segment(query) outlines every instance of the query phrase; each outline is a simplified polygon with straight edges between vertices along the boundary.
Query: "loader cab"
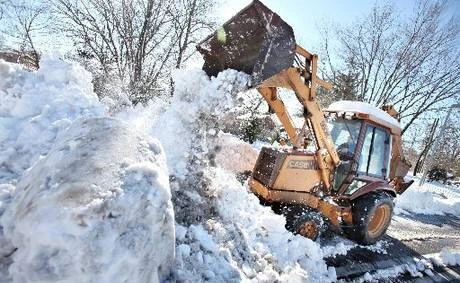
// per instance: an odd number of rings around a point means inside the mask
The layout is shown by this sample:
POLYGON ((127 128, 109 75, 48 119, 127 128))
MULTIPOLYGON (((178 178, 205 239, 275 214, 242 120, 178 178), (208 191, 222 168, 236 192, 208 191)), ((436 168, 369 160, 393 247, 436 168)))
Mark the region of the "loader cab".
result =
POLYGON ((388 179, 391 151, 391 135, 388 129, 369 120, 365 119, 361 119, 355 115, 333 113, 329 113, 328 122, 328 126, 331 137, 341 161, 335 172, 333 187, 334 191, 338 194, 344 194, 351 195, 364 186, 371 183, 384 181, 388 179))

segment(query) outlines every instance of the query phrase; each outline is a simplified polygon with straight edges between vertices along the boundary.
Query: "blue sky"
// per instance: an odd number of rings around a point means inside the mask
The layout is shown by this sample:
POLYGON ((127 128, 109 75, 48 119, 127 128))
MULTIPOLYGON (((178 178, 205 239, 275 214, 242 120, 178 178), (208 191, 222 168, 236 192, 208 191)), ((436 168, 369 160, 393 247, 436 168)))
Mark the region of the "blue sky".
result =
MULTIPOLYGON (((319 44, 318 27, 321 23, 329 23, 348 24, 353 22, 356 18, 368 14, 375 2, 372 0, 283 0, 262 0, 262 2, 272 10, 277 13, 289 24, 293 27, 298 43, 308 49, 312 49, 319 44)), ((247 5, 253 1, 249 0, 222 0, 223 4, 217 11, 220 19, 227 20, 247 5)), ((403 17, 410 14, 417 2, 416 0, 391 0, 387 2, 392 4, 397 12, 403 17)), ((460 16, 460 0, 448 0, 448 4, 449 14, 460 16)))

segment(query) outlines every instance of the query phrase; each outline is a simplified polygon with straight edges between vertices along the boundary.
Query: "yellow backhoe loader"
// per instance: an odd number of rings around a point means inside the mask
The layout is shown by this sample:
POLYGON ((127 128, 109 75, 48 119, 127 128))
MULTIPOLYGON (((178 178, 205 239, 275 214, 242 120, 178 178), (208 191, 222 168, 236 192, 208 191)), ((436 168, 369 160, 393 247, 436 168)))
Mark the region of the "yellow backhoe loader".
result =
POLYGON ((204 58, 203 70, 211 77, 226 69, 234 69, 251 75, 253 88, 257 89, 280 120, 290 140, 290 146, 277 148, 269 147, 262 148, 249 180, 250 187, 263 203, 268 204, 286 216, 286 227, 294 232, 313 239, 318 235, 320 219, 313 213, 305 213, 309 210, 320 213, 335 230, 342 231, 349 237, 362 244, 372 244, 379 240, 385 233, 390 223, 393 211, 393 198, 407 189, 411 182, 405 182, 404 177, 411 166, 403 156, 401 144, 401 129, 397 121, 391 116, 396 114, 392 107, 386 107, 384 111, 361 102, 335 102, 326 110, 321 109, 315 94, 318 86, 329 90, 331 85, 317 77, 318 56, 297 45, 292 28, 275 13, 256 0, 228 21, 218 30, 202 41, 197 48, 204 58), (279 88, 291 89, 303 107, 304 124, 302 128, 296 128, 283 102, 277 92, 279 88), (313 137, 313 143, 308 144, 308 137, 313 137))

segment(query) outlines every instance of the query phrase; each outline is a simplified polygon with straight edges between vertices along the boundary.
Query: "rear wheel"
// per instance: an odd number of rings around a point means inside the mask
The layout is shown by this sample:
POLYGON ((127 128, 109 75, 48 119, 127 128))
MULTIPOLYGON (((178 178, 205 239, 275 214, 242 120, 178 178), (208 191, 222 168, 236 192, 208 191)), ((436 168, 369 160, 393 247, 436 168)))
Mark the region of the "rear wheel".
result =
POLYGON ((353 227, 347 228, 344 229, 347 235, 358 243, 368 245, 373 244, 382 238, 391 222, 394 204, 393 203, 393 197, 384 192, 375 192, 356 199, 352 205, 353 219, 353 227))

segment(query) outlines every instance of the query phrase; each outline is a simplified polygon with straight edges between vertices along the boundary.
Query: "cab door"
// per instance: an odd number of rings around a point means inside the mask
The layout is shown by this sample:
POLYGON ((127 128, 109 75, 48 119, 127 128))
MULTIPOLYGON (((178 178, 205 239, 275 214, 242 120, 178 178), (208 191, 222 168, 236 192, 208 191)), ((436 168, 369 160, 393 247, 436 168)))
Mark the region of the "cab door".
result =
POLYGON ((367 176, 382 179, 388 179, 391 147, 391 137, 389 131, 376 125, 367 123, 366 126, 366 130, 359 158, 357 174, 359 176, 367 176))

